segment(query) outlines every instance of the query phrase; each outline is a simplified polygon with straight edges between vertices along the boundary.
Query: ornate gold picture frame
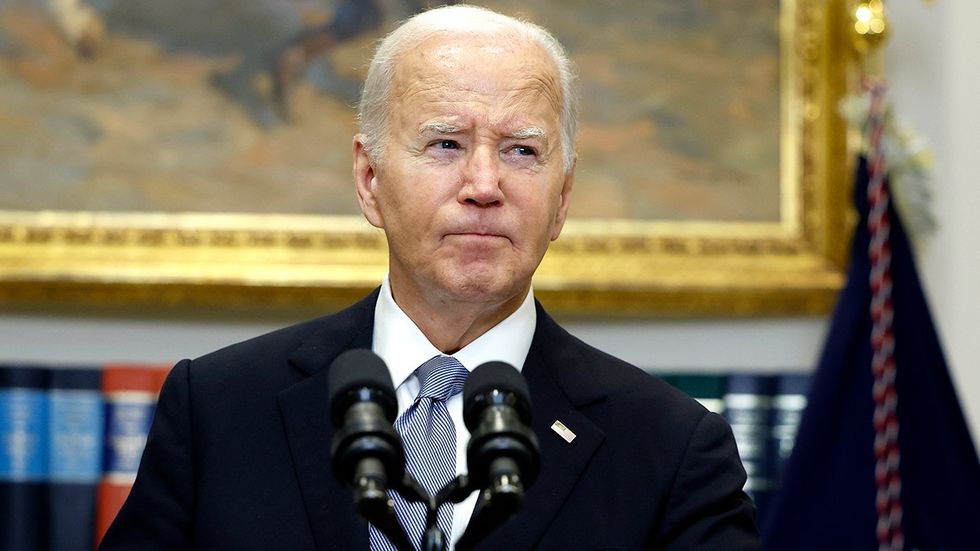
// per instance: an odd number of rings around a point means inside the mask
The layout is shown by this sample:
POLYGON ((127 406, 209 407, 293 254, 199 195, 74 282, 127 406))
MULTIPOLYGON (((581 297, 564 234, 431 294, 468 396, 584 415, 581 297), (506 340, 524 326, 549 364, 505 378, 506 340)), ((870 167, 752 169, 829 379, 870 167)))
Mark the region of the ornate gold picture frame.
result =
MULTIPOLYGON (((836 104, 845 93, 847 41, 844 4, 840 1, 782 0, 778 8, 779 124, 778 208, 772 219, 751 221, 691 217, 675 220, 604 217, 571 219, 534 277, 536 295, 552 309, 571 314, 700 316, 822 313, 828 310, 841 283, 849 230, 849 167, 845 126, 836 113, 836 104)), ((8 208, 0 206, 0 303, 70 303, 252 305, 324 305, 324 309, 349 303, 377 285, 386 272, 387 256, 384 236, 356 215, 272 214, 229 212, 192 212, 8 208)))

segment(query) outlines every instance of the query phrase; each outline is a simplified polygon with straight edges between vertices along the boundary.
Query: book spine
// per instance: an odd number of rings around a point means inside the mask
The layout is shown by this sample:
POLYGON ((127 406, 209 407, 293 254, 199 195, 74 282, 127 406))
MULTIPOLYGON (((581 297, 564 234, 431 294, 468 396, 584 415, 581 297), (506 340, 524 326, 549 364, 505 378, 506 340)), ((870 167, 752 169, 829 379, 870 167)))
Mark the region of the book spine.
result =
POLYGON ((724 414, 725 408, 724 396, 726 385, 726 376, 718 373, 684 373, 679 372, 666 375, 665 380, 697 401, 708 410, 718 414, 724 414))
POLYGON ((747 475, 745 490, 754 500, 761 515, 773 490, 773 478, 769 447, 770 442, 773 377, 768 375, 745 373, 733 373, 728 376, 724 399, 725 405, 725 416, 732 428, 740 456, 747 475))
POLYGON ((773 402, 773 411, 771 453, 771 460, 774 482, 778 485, 787 461, 792 452, 795 442, 802 415, 807 403, 807 394, 811 375, 800 373, 787 373, 778 376, 776 381, 773 402))
POLYGON ((48 464, 48 397, 46 393, 48 375, 45 370, 33 367, 8 366, 0 368, 0 549, 25 550, 43 549, 47 548, 47 531, 45 510, 47 489, 46 484, 48 464))
POLYGON ((101 369, 54 369, 50 371, 49 410, 49 490, 48 509, 50 549, 86 549, 93 546, 97 484, 101 476, 104 422, 104 407, 101 390, 101 369))
POLYGON ((131 365, 110 364, 103 368, 102 389, 105 405, 105 443, 103 453, 103 477, 98 486, 95 530, 96 542, 100 540, 122 506, 135 480, 155 408, 158 394, 171 366, 131 365))

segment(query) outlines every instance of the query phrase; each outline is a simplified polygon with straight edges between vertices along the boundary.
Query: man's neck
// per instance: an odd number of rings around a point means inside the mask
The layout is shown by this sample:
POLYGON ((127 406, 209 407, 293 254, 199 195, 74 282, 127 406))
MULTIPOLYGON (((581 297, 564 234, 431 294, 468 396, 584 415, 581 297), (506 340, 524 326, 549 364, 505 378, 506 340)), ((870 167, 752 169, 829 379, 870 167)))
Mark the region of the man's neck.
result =
POLYGON ((453 354, 475 340, 515 312, 520 306, 527 295, 529 287, 509 298, 501 301, 478 302, 455 300, 448 297, 440 296, 425 298, 399 289, 395 282, 391 281, 391 290, 394 301, 416 325, 433 346, 446 355, 453 354))

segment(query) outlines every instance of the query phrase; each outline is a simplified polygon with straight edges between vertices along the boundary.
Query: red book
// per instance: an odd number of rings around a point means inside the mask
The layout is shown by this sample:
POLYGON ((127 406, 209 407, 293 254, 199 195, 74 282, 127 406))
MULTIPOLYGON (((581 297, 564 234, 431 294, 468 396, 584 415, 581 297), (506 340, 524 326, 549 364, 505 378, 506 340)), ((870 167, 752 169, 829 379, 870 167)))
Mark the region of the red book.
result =
POLYGON ((103 369, 102 388, 106 406, 106 421, 103 476, 98 488, 95 534, 97 545, 122 506, 134 482, 151 423, 159 392, 172 366, 140 364, 106 364, 103 369))

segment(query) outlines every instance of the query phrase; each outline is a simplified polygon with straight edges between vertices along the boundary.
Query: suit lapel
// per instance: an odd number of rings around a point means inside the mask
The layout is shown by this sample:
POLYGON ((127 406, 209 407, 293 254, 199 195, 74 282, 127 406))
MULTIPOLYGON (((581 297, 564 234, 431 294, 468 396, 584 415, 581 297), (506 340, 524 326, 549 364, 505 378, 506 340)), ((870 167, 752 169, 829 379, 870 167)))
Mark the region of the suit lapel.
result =
MULTIPOLYGON (((560 510, 567 496, 581 475, 605 436, 601 429, 589 420, 580 410, 587 405, 604 399, 604 395, 596 389, 598 385, 589 385, 590 376, 582 371, 585 367, 570 346, 573 338, 562 329, 538 306, 538 319, 534 339, 522 372, 529 386, 533 408, 532 428, 538 438, 541 450, 541 470, 538 478, 527 492, 522 509, 498 529, 489 533, 477 547, 482 549, 531 548, 535 546, 560 510), (557 419, 577 435, 571 443, 566 442, 550 427, 557 419)), ((467 532, 479 533, 486 529, 485 518, 481 519, 479 504, 467 532)))
POLYGON ((327 318, 313 336, 292 354, 289 363, 308 376, 303 380, 282 390, 277 397, 295 471, 317 549, 332 549, 367 548, 367 523, 356 514, 351 490, 338 482, 333 475, 331 467, 331 440, 334 431, 329 414, 327 376, 329 364, 343 351, 354 348, 370 348, 373 324, 374 305, 377 297, 377 291, 363 301, 336 315, 327 318))

